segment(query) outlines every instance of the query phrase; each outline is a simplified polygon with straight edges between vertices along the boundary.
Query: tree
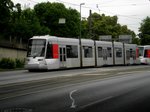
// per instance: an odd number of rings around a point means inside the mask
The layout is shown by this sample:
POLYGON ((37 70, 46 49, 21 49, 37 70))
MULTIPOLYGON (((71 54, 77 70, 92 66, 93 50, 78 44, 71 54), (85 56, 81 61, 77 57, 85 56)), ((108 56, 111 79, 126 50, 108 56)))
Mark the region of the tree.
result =
POLYGON ((9 30, 9 22, 11 15, 12 10, 13 12, 13 7, 14 5, 12 1, 10 0, 0 0, 0 27, 1 25, 0 30, 0 34, 3 35, 8 34, 5 32, 9 32, 8 28, 9 30))
POLYGON ((146 17, 142 22, 141 25, 139 29, 140 33, 141 45, 150 45, 150 17, 146 17))
MULTIPOLYGON (((78 11, 74 9, 70 8, 66 8, 63 3, 49 3, 51 2, 44 3, 40 3, 36 5, 35 5, 34 9, 30 9, 30 8, 23 10, 21 9, 21 5, 17 3, 14 7, 13 3, 9 0, 1 0, 2 2, 0 3, 2 7, 0 7, 0 12, 1 10, 3 18, 0 18, 1 31, 3 31, 3 34, 7 34, 7 37, 11 36, 13 40, 18 40, 22 39, 27 40, 33 36, 36 35, 44 35, 49 34, 54 36, 67 37, 73 37, 77 38, 79 36, 80 26, 80 15, 78 11), (65 18, 66 22, 65 24, 59 24, 59 22, 58 22, 60 18, 65 18), (5 14, 3 14, 4 10, 5 14)), ((81 21, 82 25, 81 34, 82 32, 82 38, 85 38, 98 39, 100 35, 111 35, 114 39, 123 34, 127 35, 130 34, 134 37, 135 36, 134 32, 128 29, 126 25, 122 26, 118 23, 118 17, 116 16, 107 16, 103 14, 101 15, 96 13, 92 13, 87 20, 85 19, 81 21)))
POLYGON ((11 36, 15 39, 20 40, 20 38, 21 38, 27 41, 30 38, 35 35, 40 35, 49 34, 50 30, 46 27, 45 26, 41 26, 39 20, 36 16, 34 10, 30 9, 30 8, 23 10, 21 10, 21 6, 22 5, 18 4, 16 6, 17 11, 16 9, 12 14, 12 15, 11 24, 12 22, 11 31, 11 36))
POLYGON ((79 24, 80 20, 79 17, 80 17, 78 12, 77 11, 77 10, 69 8, 68 10, 63 4, 59 3, 54 3, 46 2, 48 3, 43 3, 37 4, 34 8, 36 15, 39 19, 40 20, 40 24, 41 24, 48 27, 51 31, 50 34, 55 36, 68 37, 77 37, 79 34, 79 24), (59 24, 58 22, 60 18, 64 18, 66 19, 66 23, 64 24, 59 24))
MULTIPOLYGON (((99 15, 101 14, 93 13, 89 18, 88 16, 88 21, 92 21, 90 22, 91 24, 91 29, 90 29, 92 33, 91 37, 89 38, 95 39, 99 39, 99 36, 102 35, 112 35, 113 39, 116 39, 117 40, 119 35, 132 35, 132 37, 135 37, 135 33, 133 31, 129 30, 127 26, 125 25, 121 26, 118 22, 118 17, 116 16, 105 16, 105 14, 99 15)), ((88 26, 88 22, 85 21, 81 23, 85 23, 84 24, 82 31, 83 34, 81 35, 84 35, 86 38, 89 37, 89 33, 87 33, 88 28, 85 28, 88 26)))

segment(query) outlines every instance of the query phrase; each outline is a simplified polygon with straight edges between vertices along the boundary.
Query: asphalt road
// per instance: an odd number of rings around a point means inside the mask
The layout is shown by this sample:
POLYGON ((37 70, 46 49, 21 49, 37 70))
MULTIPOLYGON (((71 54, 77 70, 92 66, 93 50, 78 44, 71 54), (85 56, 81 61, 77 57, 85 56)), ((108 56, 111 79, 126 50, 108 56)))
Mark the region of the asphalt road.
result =
POLYGON ((145 109, 150 109, 150 88, 149 90, 150 82, 150 71, 149 66, 141 66, 135 67, 126 67, 96 68, 77 70, 54 71, 37 73, 28 73, 27 71, 7 72, 1 72, 0 75, 0 111, 3 112, 62 112, 129 112, 127 111, 134 112, 149 112, 145 109))

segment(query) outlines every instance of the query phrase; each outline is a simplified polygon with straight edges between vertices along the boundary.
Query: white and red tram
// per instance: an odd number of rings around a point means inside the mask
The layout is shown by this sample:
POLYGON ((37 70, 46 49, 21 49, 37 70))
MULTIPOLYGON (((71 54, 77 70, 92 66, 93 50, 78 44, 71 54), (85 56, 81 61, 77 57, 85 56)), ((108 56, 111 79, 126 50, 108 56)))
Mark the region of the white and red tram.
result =
POLYGON ((47 36, 34 36, 33 38, 29 39, 27 55, 26 64, 25 66, 29 71, 37 69, 44 69, 48 70, 53 69, 70 68, 81 67, 95 66, 116 65, 121 65, 138 64, 138 58, 137 53, 138 55, 137 45, 133 44, 124 44, 120 42, 111 42, 99 41, 95 41, 88 39, 81 39, 82 51, 82 59, 80 59, 80 50, 79 39, 68 38, 64 38, 46 35, 47 36))
POLYGON ((140 63, 143 64, 150 64, 150 45, 146 45, 144 46, 139 46, 139 55, 140 63))

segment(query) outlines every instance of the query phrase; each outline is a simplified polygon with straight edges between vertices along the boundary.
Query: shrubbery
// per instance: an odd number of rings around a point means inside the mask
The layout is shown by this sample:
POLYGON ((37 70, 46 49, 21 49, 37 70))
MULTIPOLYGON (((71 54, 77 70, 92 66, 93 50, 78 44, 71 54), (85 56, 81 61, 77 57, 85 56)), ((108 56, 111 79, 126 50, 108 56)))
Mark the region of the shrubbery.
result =
POLYGON ((9 69, 22 68, 24 67, 24 61, 19 59, 15 59, 15 60, 8 58, 2 58, 0 61, 0 68, 5 69, 9 69))
POLYGON ((16 67, 17 68, 23 68, 24 66, 24 62, 25 64, 24 60, 15 59, 16 67))

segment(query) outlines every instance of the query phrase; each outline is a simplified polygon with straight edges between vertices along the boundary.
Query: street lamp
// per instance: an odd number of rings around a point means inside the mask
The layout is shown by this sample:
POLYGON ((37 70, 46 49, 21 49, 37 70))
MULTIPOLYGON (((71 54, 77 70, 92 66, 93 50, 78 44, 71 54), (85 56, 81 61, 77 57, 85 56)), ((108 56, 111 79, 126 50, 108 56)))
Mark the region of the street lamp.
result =
POLYGON ((79 38, 80 50, 80 67, 82 67, 82 49, 81 36, 82 38, 81 31, 81 18, 82 20, 81 13, 81 6, 85 4, 86 3, 80 3, 80 34, 79 38))

